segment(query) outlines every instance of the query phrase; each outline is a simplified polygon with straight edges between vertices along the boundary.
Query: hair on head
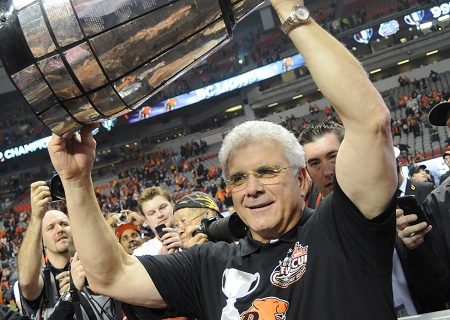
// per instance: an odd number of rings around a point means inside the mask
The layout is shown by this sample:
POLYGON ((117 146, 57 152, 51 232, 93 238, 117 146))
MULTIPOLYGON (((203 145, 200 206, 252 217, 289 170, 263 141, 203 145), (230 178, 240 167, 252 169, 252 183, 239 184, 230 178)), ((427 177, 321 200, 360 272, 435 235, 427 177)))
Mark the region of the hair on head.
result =
POLYGON ((280 125, 266 121, 260 121, 248 121, 241 124, 232 129, 225 137, 219 154, 219 160, 222 167, 224 179, 228 179, 228 175, 227 162, 232 151, 239 147, 260 141, 267 141, 269 140, 278 142, 284 151, 284 155, 290 166, 295 171, 305 167, 305 157, 303 149, 297 140, 293 133, 292 133, 280 125))

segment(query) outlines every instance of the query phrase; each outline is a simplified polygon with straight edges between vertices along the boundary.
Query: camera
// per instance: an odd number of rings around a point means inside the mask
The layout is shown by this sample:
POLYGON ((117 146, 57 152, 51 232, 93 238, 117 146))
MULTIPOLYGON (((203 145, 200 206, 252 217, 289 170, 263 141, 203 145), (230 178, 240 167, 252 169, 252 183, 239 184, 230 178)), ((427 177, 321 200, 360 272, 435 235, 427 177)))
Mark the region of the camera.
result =
POLYGON ((230 243, 242 238, 245 237, 247 231, 247 227, 241 219, 236 213, 234 213, 224 218, 216 216, 204 219, 202 219, 201 223, 198 229, 193 234, 203 233, 207 235, 209 241, 217 242, 222 241, 228 242, 230 243))
POLYGON ((47 186, 50 188, 51 198, 52 196, 52 202, 57 201, 65 200, 65 193, 63 185, 61 179, 58 174, 55 174, 50 180, 46 181, 47 186))
POLYGON ((119 216, 118 219, 120 222, 124 222, 127 221, 128 217, 127 218, 127 214, 122 212, 119 216))

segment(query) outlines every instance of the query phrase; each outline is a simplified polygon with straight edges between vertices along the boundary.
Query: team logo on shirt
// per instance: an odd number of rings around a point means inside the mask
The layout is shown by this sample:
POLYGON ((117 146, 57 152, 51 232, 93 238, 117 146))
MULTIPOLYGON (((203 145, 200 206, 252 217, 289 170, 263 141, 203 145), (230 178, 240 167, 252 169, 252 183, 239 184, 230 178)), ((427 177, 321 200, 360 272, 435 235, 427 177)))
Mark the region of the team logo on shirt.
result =
POLYGON ((275 297, 267 297, 260 299, 255 299, 253 302, 251 307, 240 315, 240 320, 285 320, 287 312, 289 306, 289 302, 275 297))
POLYGON ((270 276, 270 280, 273 285, 283 288, 286 288, 297 281, 302 277, 306 270, 308 249, 308 246, 302 246, 298 241, 294 247, 289 250, 286 256, 283 261, 279 261, 279 264, 275 268, 270 276))

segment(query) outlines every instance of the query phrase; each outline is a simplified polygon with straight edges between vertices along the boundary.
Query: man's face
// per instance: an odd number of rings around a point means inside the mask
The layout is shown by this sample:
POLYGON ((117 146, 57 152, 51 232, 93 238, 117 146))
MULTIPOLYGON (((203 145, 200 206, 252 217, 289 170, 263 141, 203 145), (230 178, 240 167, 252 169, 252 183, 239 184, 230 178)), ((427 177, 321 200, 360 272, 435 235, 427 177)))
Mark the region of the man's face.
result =
POLYGON ((450 154, 446 155, 445 154, 444 160, 445 164, 450 168, 450 154))
POLYGON ((214 214, 209 210, 202 208, 183 208, 178 210, 174 214, 175 222, 178 228, 177 229, 183 248, 189 248, 192 244, 193 232, 198 229, 202 219, 212 217, 214 214))
POLYGON ((158 195, 149 200, 142 203, 142 210, 147 222, 152 229, 155 229, 159 224, 164 224, 168 227, 172 227, 174 224, 173 207, 172 203, 162 196, 158 195))
POLYGON ((121 236, 119 241, 120 243, 127 253, 131 255, 136 248, 140 247, 143 243, 143 241, 138 231, 132 229, 128 229, 123 232, 121 236))
POLYGON ((262 242, 267 242, 272 239, 276 239, 290 230, 298 223, 304 205, 301 193, 301 188, 304 181, 303 175, 306 171, 302 170, 295 176, 283 154, 283 150, 278 142, 263 140, 236 148, 231 153, 228 160, 227 166, 230 177, 239 173, 245 173, 258 170, 262 167, 269 166, 280 168, 288 168, 281 172, 269 183, 264 184, 252 174, 248 175, 245 187, 237 192, 231 186, 233 203, 237 213, 250 229, 254 238, 262 242))
POLYGON ((307 169, 315 185, 324 197, 333 191, 333 179, 335 172, 336 157, 341 143, 335 133, 327 133, 317 140, 303 145, 307 165, 307 169))
POLYGON ((68 253, 69 246, 69 242, 72 236, 70 224, 67 216, 63 212, 55 210, 49 210, 45 215, 42 221, 42 233, 44 245, 47 251, 52 253, 59 254, 64 254, 68 253))
POLYGON ((417 172, 412 175, 411 179, 416 182, 428 182, 428 176, 424 169, 419 169, 417 172))

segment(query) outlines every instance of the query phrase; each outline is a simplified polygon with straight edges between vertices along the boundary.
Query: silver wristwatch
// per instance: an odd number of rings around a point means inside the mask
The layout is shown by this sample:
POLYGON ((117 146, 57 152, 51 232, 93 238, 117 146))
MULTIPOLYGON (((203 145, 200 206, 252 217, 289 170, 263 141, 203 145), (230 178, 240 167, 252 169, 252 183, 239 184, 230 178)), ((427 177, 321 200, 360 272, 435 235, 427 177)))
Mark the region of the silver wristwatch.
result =
POLYGON ((293 9, 286 21, 282 23, 281 29, 285 34, 289 34, 292 30, 300 26, 301 25, 308 23, 310 20, 310 14, 309 10, 305 7, 301 5, 296 5, 293 9))

